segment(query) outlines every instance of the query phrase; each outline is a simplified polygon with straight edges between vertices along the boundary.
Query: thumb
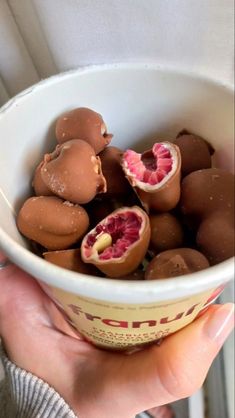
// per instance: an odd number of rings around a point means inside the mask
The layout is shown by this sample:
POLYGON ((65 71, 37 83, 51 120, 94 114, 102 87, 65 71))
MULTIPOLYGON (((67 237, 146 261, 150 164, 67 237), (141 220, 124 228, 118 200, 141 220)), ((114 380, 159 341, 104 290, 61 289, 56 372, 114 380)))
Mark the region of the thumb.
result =
POLYGON ((128 384, 126 388, 129 397, 133 396, 133 403, 137 408, 137 412, 190 396, 202 385, 211 364, 226 339, 234 327, 234 304, 212 305, 206 313, 191 324, 180 331, 165 339, 160 346, 155 345, 147 349, 130 356, 126 360, 125 376, 128 376, 128 384), (138 407, 135 401, 138 400, 138 407))

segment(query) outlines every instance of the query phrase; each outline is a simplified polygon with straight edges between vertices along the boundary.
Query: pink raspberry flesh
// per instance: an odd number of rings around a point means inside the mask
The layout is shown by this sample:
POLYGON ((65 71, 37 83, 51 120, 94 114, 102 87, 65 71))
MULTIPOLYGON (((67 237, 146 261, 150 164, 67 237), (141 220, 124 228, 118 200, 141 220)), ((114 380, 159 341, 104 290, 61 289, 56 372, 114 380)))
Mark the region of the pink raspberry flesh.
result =
POLYGON ((107 233, 111 235, 112 239, 112 245, 107 248, 101 253, 99 255, 99 260, 109 260, 112 258, 120 258, 125 253, 127 249, 139 239, 139 233, 142 223, 142 218, 135 213, 130 211, 126 211, 113 216, 108 217, 105 222, 98 225, 93 232, 88 235, 85 246, 87 250, 85 255, 90 256, 90 251, 95 243, 98 236, 102 233, 107 233))
POLYGON ((139 154, 132 150, 127 150, 124 154, 123 158, 131 174, 135 176, 136 180, 146 183, 150 185, 155 185, 161 182, 164 178, 172 169, 173 163, 173 159, 169 149, 161 143, 155 143, 151 150, 144 152, 143 154, 139 154))

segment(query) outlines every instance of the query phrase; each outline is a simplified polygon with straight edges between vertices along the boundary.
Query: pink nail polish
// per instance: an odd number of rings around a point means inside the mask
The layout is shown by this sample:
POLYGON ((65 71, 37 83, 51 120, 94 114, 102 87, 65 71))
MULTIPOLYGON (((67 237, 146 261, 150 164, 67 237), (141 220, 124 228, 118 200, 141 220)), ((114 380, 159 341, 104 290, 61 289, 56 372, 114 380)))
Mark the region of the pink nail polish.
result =
POLYGON ((205 324, 205 332, 210 339, 215 340, 222 344, 232 330, 234 326, 234 304, 230 303, 223 305, 215 311, 213 315, 209 317, 205 324))

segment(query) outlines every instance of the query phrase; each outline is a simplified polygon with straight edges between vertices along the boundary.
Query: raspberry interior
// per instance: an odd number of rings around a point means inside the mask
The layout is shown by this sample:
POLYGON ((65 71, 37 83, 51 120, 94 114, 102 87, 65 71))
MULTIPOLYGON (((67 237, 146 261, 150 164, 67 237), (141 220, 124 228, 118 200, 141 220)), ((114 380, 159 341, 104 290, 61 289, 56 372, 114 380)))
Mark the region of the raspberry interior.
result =
POLYGON ((109 260, 112 258, 120 258, 125 253, 127 249, 139 239, 139 234, 143 219, 134 212, 127 211, 126 212, 122 212, 113 216, 108 217, 104 223, 98 224, 94 231, 88 235, 85 246, 85 253, 88 258, 92 253, 92 248, 97 240, 103 233, 107 233, 111 235, 112 239, 112 245, 103 250, 99 255, 99 260, 109 260))
POLYGON ((170 151, 168 147, 160 143, 156 143, 151 150, 147 151, 142 154, 137 153, 132 150, 127 150, 124 154, 124 160, 127 165, 129 170, 134 177, 138 180, 142 182, 147 183, 151 185, 155 185, 161 182, 164 178, 172 169, 173 163, 173 159, 170 151))

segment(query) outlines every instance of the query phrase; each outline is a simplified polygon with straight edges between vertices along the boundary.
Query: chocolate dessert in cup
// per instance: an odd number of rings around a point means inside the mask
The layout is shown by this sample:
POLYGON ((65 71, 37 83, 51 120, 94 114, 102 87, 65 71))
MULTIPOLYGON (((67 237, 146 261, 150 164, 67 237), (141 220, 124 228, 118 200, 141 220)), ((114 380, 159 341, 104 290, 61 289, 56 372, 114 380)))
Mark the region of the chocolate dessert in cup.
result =
MULTIPOLYGON (((211 303, 217 298, 234 273, 234 261, 231 255, 231 209, 224 206, 231 204, 221 185, 225 205, 219 205, 219 211, 211 210, 212 204, 206 205, 207 210, 202 213, 199 201, 193 205, 193 197, 187 198, 189 184, 208 184, 222 176, 221 170, 233 171, 233 93, 230 87, 194 74, 189 74, 153 65, 137 64, 117 64, 83 69, 55 76, 32 87, 14 98, 0 110, 0 137, 8 139, 1 142, 0 189, 0 246, 10 259, 32 275, 47 293, 64 312, 70 322, 86 339, 98 346, 110 349, 125 349, 148 344, 182 328, 191 322, 211 303), (123 183, 128 194, 122 205, 132 212, 138 200, 138 217, 144 225, 148 212, 171 213, 174 217, 179 210, 187 219, 189 228, 199 230, 195 237, 195 251, 201 251, 211 264, 202 263, 202 271, 189 268, 183 242, 179 254, 171 247, 167 262, 176 273, 174 277, 163 278, 161 273, 149 280, 137 279, 137 268, 131 281, 129 269, 121 271, 117 278, 106 277, 100 270, 97 260, 86 269, 80 269, 81 257, 85 257, 80 246, 82 236, 94 229, 94 225, 89 229, 87 216, 90 196, 101 199, 108 189, 102 171, 99 154, 102 147, 110 145, 124 152, 123 169, 130 184, 123 183), (60 170, 57 158, 68 148, 63 136, 64 130, 74 117, 73 109, 94 109, 101 134, 97 136, 100 144, 91 157, 97 171, 91 182, 84 178, 93 188, 84 187, 80 195, 75 197, 69 188, 64 191, 54 183, 51 168, 53 163, 60 170), (37 174, 33 183, 38 195, 45 194, 40 207, 51 207, 53 212, 39 218, 48 225, 46 239, 56 232, 51 229, 50 221, 56 223, 55 206, 62 213, 73 214, 75 225, 81 216, 85 225, 65 235, 61 224, 60 234, 56 236, 61 246, 51 255, 54 246, 43 239, 45 259, 34 253, 29 243, 17 229, 16 217, 26 200, 36 194, 32 190, 32 177, 37 166, 37 174), (195 171, 185 176, 181 185, 179 164, 182 164, 177 143, 183 146, 184 140, 173 142, 182 129, 206 140, 215 151, 212 158, 214 168, 204 167, 207 175, 195 177, 195 171), (165 157, 169 161, 162 162, 157 176, 150 181, 150 197, 142 183, 150 175, 137 170, 142 161, 150 172, 153 162, 152 154, 159 158, 165 157), (172 192, 166 193, 166 184, 160 183, 166 175, 174 186, 172 192), (135 203, 128 204, 129 187, 135 187, 135 203), (71 240, 77 247, 68 254, 65 248, 71 240), (62 114, 65 122, 56 126, 56 122, 62 114), (228 231, 222 246, 221 231, 228 231), (130 151, 135 153, 134 171, 130 151), (79 257, 73 268, 73 257, 79 257), (215 247, 216 241, 220 242, 220 248, 215 247), (179 187, 184 188, 180 198, 179 187), (56 146, 56 133, 60 143, 56 146), (42 168, 49 170, 42 175, 42 168), (68 203, 61 207, 61 200, 68 203), (132 180, 137 171, 139 176, 132 180), (175 270, 175 263, 181 267, 175 270), (43 160, 45 153, 50 156, 43 160)), ((122 207, 113 205, 113 197, 109 190, 107 201, 111 208, 109 213, 120 212, 122 207)), ((66 140, 75 148, 81 145, 72 141, 85 139, 67 136, 66 140)), ((206 197, 210 202, 221 197, 211 193, 211 186, 206 197)), ((150 237, 149 231, 140 247, 145 247, 150 237)), ((140 270, 149 261, 148 252, 140 270)), ((34 213, 33 221, 42 233, 34 213)), ((27 210, 23 225, 28 226, 27 210)), ((115 276, 118 265, 111 270, 115 276)), ((84 170, 89 170, 89 165, 84 163, 84 170)))

